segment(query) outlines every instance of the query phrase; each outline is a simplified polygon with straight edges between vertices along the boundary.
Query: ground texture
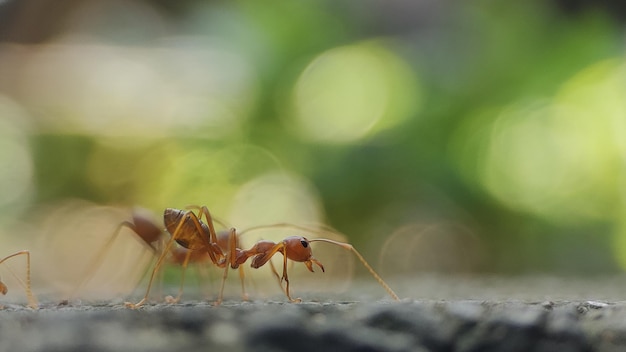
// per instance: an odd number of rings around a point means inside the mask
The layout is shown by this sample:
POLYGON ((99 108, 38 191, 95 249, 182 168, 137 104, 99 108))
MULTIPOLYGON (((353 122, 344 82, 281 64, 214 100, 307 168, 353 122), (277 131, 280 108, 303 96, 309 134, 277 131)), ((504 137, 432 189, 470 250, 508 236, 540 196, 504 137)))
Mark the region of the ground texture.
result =
POLYGON ((172 305, 152 303, 136 310, 126 309, 122 301, 93 304, 78 302, 43 302, 39 310, 31 310, 20 305, 6 304, 0 312, 0 351, 162 351, 185 350, 262 351, 620 351, 626 350, 626 302, 618 300, 621 286, 613 279, 589 283, 539 279, 510 281, 494 280, 465 282, 451 281, 445 284, 423 278, 418 285, 410 280, 398 285, 402 297, 417 287, 430 298, 416 297, 394 302, 380 294, 376 300, 377 288, 358 290, 359 296, 345 294, 323 298, 310 297, 298 304, 287 303, 282 297, 246 302, 227 300, 219 308, 204 300, 191 300, 172 305), (433 297, 439 289, 441 297, 433 297), (558 289, 567 292, 559 296, 558 289))

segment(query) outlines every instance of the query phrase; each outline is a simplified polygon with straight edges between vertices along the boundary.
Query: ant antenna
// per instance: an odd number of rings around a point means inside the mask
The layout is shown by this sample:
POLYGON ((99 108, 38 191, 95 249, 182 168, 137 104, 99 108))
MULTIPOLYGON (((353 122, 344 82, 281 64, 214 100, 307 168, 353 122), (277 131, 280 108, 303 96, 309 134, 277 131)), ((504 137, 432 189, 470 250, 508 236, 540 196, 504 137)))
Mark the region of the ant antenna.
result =
POLYGON ((399 301, 399 298, 396 294, 391 288, 374 270, 364 258, 351 244, 339 242, 327 239, 319 239, 314 239, 308 241, 310 242, 324 242, 334 244, 354 253, 360 261, 369 272, 378 282, 394 300, 399 301))

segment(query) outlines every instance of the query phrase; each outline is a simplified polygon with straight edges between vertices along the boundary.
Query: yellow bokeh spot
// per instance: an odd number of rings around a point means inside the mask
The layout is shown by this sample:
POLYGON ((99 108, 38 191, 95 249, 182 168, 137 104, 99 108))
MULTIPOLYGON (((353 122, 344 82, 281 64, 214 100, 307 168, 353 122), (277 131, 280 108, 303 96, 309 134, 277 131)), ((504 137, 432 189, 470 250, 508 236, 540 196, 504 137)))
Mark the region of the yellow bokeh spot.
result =
POLYGON ((137 204, 147 204, 159 211, 167 207, 181 208, 190 205, 207 205, 216 216, 223 219, 226 215, 235 194, 242 185, 261 174, 281 169, 281 165, 274 155, 265 149, 256 146, 243 144, 239 145, 218 144, 187 147, 173 142, 159 146, 141 160, 132 172, 137 186, 137 204))
POLYGON ((550 101, 514 104, 503 110, 492 125, 489 144, 482 167, 482 182, 491 194, 503 203, 515 209, 532 213, 560 222, 571 223, 583 220, 611 220, 616 218, 616 205, 620 203, 619 195, 620 179, 624 177, 623 170, 624 150, 623 146, 625 105, 622 95, 626 91, 624 69, 613 62, 603 62, 585 69, 564 84, 560 92, 550 101))
MULTIPOLYGON (((319 224, 322 219, 322 210, 319 196, 313 186, 304 179, 292 174, 274 171, 260 175, 241 186, 235 195, 230 213, 230 222, 241 230, 258 225, 266 225, 275 223, 310 224, 319 224)), ((272 229, 268 231, 260 231, 256 232, 253 239, 263 238, 280 241, 289 233, 293 234, 293 229, 280 230, 272 229)))
POLYGON ((362 43, 335 48, 321 54, 312 61, 300 75, 293 91, 293 101, 295 125, 299 134, 310 140, 328 143, 344 143, 354 141, 381 130, 395 126, 417 111, 421 97, 417 88, 417 82, 413 72, 403 60, 376 40, 362 43))

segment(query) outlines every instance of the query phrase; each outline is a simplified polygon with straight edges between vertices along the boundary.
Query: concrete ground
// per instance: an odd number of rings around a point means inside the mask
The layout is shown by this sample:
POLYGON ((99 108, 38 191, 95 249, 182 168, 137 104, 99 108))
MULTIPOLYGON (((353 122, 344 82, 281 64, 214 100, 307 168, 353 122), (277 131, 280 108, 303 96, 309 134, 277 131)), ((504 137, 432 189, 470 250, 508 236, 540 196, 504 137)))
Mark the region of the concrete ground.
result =
POLYGON ((208 350, 241 351, 597 351, 626 351, 626 277, 556 279, 548 277, 503 278, 493 277, 445 277, 423 276, 407 279, 391 279, 389 283, 403 299, 399 302, 392 301, 378 285, 368 280, 352 285, 346 292, 303 295, 303 303, 290 304, 281 296, 244 302, 234 296, 217 308, 209 302, 192 298, 177 304, 152 303, 136 310, 124 308, 123 300, 103 302, 59 302, 43 299, 37 311, 18 304, 6 304, 0 312, 0 351, 111 351, 128 350, 139 351, 208 350))

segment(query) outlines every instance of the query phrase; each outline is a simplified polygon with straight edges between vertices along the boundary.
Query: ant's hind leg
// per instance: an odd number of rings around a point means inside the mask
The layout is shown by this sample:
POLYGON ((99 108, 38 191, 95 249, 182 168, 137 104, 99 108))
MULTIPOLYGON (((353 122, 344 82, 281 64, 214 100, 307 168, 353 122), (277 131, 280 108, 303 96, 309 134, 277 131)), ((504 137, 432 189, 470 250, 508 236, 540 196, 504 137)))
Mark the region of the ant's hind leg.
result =
POLYGON ((272 272, 277 280, 278 283, 281 290, 281 291, 285 291, 284 290, 282 283, 282 279, 277 270, 275 266, 271 260, 268 261, 272 272))
MULTIPOLYGON (((220 305, 222 301, 225 284, 228 274, 229 267, 236 268, 236 250, 237 252, 236 243, 237 239, 236 234, 236 230, 231 227, 229 235, 229 245, 223 265, 224 265, 224 270, 220 287, 218 298, 215 305, 220 305)), ((242 284, 243 288, 243 276, 241 276, 242 284)), ((240 275, 242 273, 240 270, 240 275)), ((244 292, 245 295, 245 289, 244 292)))
POLYGON ((155 277, 166 257, 169 253, 170 249, 175 241, 181 230, 184 221, 180 221, 171 237, 165 246, 156 263, 155 264, 151 274, 146 292, 142 300, 135 304, 128 302, 125 303, 125 307, 134 309, 139 307, 143 305, 148 299, 151 288, 155 277))
POLYGON ((181 280, 179 288, 179 291, 176 297, 174 298, 170 296, 166 296, 166 302, 170 304, 173 304, 179 302, 182 296, 184 287, 185 277, 186 272, 192 253, 190 249, 186 254, 185 258, 182 264, 181 275, 181 280))

